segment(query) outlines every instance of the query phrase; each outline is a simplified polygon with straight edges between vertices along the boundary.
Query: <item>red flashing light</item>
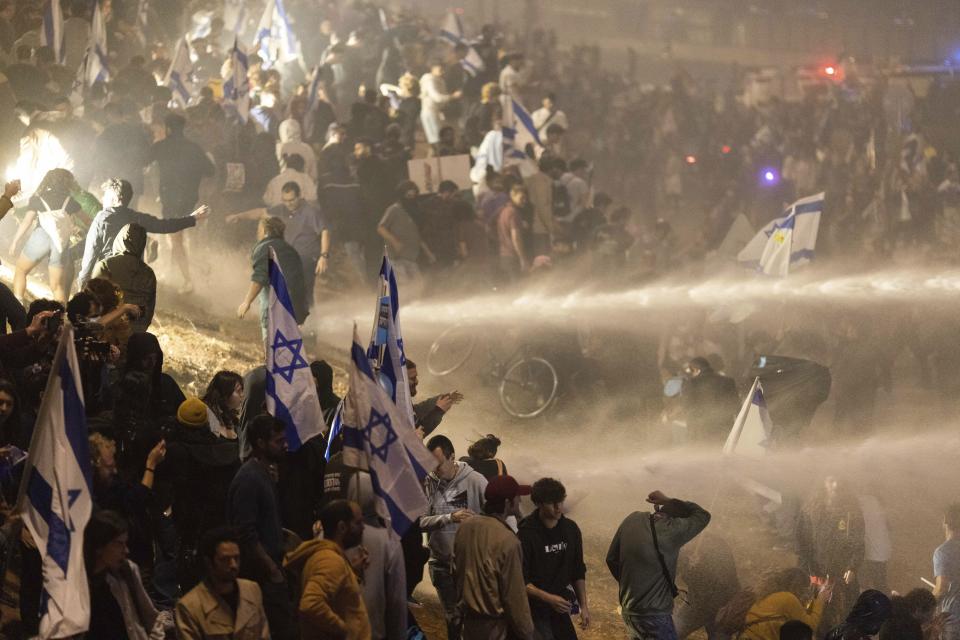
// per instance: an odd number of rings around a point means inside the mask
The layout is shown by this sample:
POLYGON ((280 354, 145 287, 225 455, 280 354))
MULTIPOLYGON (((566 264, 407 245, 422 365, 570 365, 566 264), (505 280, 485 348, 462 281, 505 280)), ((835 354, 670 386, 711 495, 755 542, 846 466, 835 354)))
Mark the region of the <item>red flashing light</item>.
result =
POLYGON ((727 155, 731 153, 732 149, 733 148, 729 145, 723 145, 721 148, 721 152, 723 155, 727 155))
POLYGON ((697 160, 697 158, 693 155, 687 155, 685 158, 686 163, 690 165, 696 164, 697 160))

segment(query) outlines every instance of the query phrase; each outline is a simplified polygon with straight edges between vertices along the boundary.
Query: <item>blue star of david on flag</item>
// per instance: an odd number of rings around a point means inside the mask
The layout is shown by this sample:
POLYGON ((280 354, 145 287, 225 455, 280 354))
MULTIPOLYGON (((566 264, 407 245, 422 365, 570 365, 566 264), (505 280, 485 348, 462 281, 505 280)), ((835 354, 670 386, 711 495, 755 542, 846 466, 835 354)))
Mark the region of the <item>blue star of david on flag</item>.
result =
POLYGON ((273 366, 272 373, 279 374, 288 384, 292 383, 296 370, 301 369, 308 368, 308 364, 302 354, 303 338, 291 339, 286 338, 278 328, 272 347, 273 351, 273 366), (286 349, 290 352, 291 356, 289 364, 283 366, 279 357, 282 349, 286 349))
POLYGON ((376 455, 382 461, 386 463, 390 446, 399 439, 393 427, 391 419, 388 413, 380 413, 371 407, 370 417, 366 426, 363 430, 364 436, 370 444, 370 450, 372 455, 376 455), (380 442, 380 444, 376 444, 375 439, 380 442), (382 430, 377 428, 382 426, 382 430))

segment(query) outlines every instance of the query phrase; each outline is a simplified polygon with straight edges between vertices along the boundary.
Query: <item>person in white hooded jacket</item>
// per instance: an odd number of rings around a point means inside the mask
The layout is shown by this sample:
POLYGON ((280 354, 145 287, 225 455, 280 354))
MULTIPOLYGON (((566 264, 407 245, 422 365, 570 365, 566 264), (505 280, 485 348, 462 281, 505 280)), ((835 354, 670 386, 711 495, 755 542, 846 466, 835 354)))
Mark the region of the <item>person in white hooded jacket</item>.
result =
POLYGON ((448 638, 460 638, 462 621, 458 606, 458 598, 453 569, 453 555, 454 539, 460 523, 481 512, 487 480, 465 463, 457 462, 452 442, 446 436, 439 435, 431 437, 426 446, 439 462, 438 468, 427 476, 425 483, 428 505, 427 515, 420 518, 420 528, 427 533, 430 555, 429 564, 430 576, 444 610, 447 627, 448 638))
POLYGON ((279 141, 276 146, 276 154, 278 162, 282 161, 284 156, 299 155, 304 159, 304 171, 315 183, 318 177, 316 156, 313 149, 306 143, 302 141, 302 131, 299 122, 291 117, 281 122, 279 129, 279 141))

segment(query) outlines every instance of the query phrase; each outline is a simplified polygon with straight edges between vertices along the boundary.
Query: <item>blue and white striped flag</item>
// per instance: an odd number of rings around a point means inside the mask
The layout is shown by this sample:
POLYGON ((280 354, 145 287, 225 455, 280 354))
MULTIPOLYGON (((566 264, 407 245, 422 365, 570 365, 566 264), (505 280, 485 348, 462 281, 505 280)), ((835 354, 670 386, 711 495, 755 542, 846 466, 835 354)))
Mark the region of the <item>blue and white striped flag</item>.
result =
POLYGON ((452 11, 448 12, 440 32, 441 37, 448 41, 454 46, 462 44, 468 48, 467 54, 460 60, 460 64, 467 73, 474 77, 484 70, 485 66, 483 60, 467 39, 463 27, 459 14, 452 11))
POLYGON ((769 446, 773 427, 764 397, 763 389, 758 376, 754 382, 747 396, 728 436, 723 450, 724 454, 735 454, 750 456, 759 456, 765 454, 769 446))
POLYGON ((250 104, 248 73, 249 64, 247 56, 239 47, 238 38, 235 37, 235 42, 230 54, 230 75, 224 79, 223 89, 224 97, 224 105, 228 111, 235 113, 237 117, 245 123, 249 120, 250 104))
POLYGON ((42 560, 43 584, 39 638, 67 638, 87 631, 90 619, 90 598, 83 552, 83 532, 93 510, 90 454, 81 379, 72 326, 66 323, 55 355, 31 441, 18 500, 24 523, 36 544, 42 560))
POLYGON ((375 310, 373 329, 367 355, 378 375, 378 381, 396 405, 408 418, 411 424, 415 424, 412 400, 410 395, 404 347, 399 320, 400 301, 395 273, 389 260, 385 254, 379 275, 380 291, 375 310))
POLYGON ((757 234, 738 255, 738 260, 742 265, 753 268, 767 276, 786 277, 792 267, 801 266, 812 261, 814 257, 819 225, 824 203, 824 192, 798 200, 792 204, 782 217, 771 222, 757 234))
POLYGON ((108 82, 110 78, 108 62, 108 52, 107 33, 100 0, 95 4, 90 39, 85 57, 85 84, 88 88, 98 82, 108 82))
POLYGON ((255 41, 260 57, 263 61, 263 68, 270 68, 278 64, 283 64, 297 60, 300 55, 300 44, 293 30, 282 0, 268 0, 258 26, 255 41))
POLYGON ((110 78, 110 70, 107 55, 107 27, 103 19, 103 12, 100 7, 99 1, 93 9, 93 22, 90 26, 90 41, 87 45, 87 50, 83 57, 83 81, 85 86, 91 87, 98 82, 108 82, 110 78))
POLYGON ((503 143, 503 163, 507 165, 528 161, 530 157, 527 152, 529 146, 535 153, 543 146, 539 134, 530 114, 516 98, 504 94, 501 98, 503 110, 503 123, 502 127, 503 143))
POLYGON ((50 47, 53 51, 55 60, 59 63, 63 63, 63 17, 60 2, 60 0, 48 0, 44 11, 41 35, 41 45, 50 47))
POLYGON ((269 295, 266 352, 266 395, 268 412, 286 424, 286 433, 289 451, 297 451, 304 442, 322 433, 324 422, 313 376, 305 356, 302 336, 297 323, 292 300, 275 253, 271 248, 268 261, 269 295))
POLYGON ((172 90, 172 100, 182 108, 187 107, 195 91, 194 74, 194 67, 190 53, 190 46, 186 37, 182 37, 178 42, 169 68, 163 84, 172 90))
POLYGON ((422 483, 427 474, 437 466, 437 462, 416 433, 407 413, 401 410, 376 380, 366 353, 360 345, 357 330, 355 325, 349 369, 350 387, 344 402, 343 425, 343 460, 345 465, 369 471, 375 495, 378 514, 387 521, 398 536, 403 536, 413 523, 426 512, 427 504, 422 483))

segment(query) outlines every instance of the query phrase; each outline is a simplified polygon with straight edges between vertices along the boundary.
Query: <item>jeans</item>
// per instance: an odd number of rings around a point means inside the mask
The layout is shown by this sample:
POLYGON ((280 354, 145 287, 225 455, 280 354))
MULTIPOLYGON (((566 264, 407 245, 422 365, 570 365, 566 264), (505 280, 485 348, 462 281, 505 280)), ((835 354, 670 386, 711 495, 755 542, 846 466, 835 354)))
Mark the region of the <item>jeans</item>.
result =
POLYGON ((462 618, 458 605, 458 599, 457 590, 452 568, 449 562, 434 559, 430 559, 429 564, 430 576, 444 610, 447 629, 447 640, 459 640, 461 636, 462 618))
POLYGON ((630 640, 678 640, 672 617, 669 613, 642 615, 630 614, 623 611, 623 618, 626 624, 630 640))
POLYGON ((531 608, 531 612, 535 630, 541 640, 576 640, 577 636, 573 622, 569 614, 563 614, 537 606, 531 608))

